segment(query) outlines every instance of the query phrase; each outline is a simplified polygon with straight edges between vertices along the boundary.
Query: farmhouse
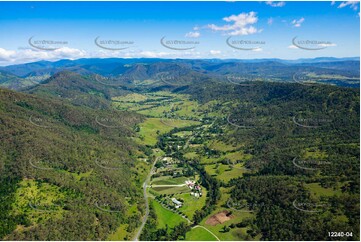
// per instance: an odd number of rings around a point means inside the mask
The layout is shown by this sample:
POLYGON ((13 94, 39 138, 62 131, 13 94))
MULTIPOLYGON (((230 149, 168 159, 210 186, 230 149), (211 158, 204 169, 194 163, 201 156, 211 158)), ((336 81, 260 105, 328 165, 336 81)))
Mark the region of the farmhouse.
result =
POLYGON ((175 198, 173 198, 171 199, 174 204, 176 204, 176 208, 178 208, 182 206, 182 202, 179 201, 175 198))
POLYGON ((195 184, 195 182, 188 180, 184 182, 186 183, 186 184, 190 189, 194 189, 193 188, 195 184))
POLYGON ((201 186, 197 184, 193 181, 188 180, 184 182, 186 183, 186 185, 191 189, 200 192, 202 188, 201 187, 201 186))

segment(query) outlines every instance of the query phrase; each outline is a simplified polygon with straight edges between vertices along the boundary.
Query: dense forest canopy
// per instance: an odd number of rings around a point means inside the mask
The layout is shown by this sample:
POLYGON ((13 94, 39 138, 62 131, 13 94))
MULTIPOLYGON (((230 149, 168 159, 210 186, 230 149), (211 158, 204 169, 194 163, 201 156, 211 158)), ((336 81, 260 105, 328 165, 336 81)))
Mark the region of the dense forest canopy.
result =
POLYGON ((353 77, 360 74, 355 60, 296 63, 276 61, 243 62, 239 61, 167 60, 82 59, 73 61, 34 63, 0 68, 0 200, 0 238, 7 240, 131 240, 138 237, 142 240, 191 240, 200 237, 199 228, 207 239, 242 240, 359 240, 360 128, 360 94, 353 77), (294 81, 295 73, 310 77, 310 82, 294 81), (331 237, 331 232, 350 232, 353 236, 331 237), (322 80, 321 75, 330 77, 322 80))

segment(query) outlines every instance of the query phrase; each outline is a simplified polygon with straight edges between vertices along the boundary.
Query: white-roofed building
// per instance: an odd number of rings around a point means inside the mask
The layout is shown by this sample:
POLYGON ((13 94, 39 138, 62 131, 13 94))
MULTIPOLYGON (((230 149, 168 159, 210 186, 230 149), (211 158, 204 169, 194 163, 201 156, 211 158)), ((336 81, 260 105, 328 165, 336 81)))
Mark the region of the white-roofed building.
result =
POLYGON ((182 202, 179 201, 175 198, 170 199, 172 200, 172 202, 178 206, 182 206, 182 202))

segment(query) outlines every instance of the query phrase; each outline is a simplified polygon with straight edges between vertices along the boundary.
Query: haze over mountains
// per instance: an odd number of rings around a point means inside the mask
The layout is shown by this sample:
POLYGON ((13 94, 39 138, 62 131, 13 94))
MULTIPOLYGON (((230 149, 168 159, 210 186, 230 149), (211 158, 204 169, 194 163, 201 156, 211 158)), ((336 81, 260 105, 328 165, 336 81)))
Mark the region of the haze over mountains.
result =
POLYGON ((6 87, 16 90, 34 85, 45 80, 56 73, 64 70, 77 73, 85 76, 89 76, 97 74, 103 76, 117 78, 119 84, 131 84, 135 81, 154 80, 158 80, 162 77, 169 79, 173 79, 174 84, 179 82, 184 84, 186 79, 190 78, 199 80, 214 79, 224 80, 225 77, 238 78, 243 78, 243 81, 269 81, 294 82, 294 74, 301 74, 306 76, 312 81, 337 85, 359 87, 360 61, 358 57, 350 58, 335 58, 321 57, 313 59, 285 60, 277 59, 229 60, 212 59, 206 60, 172 59, 149 59, 145 58, 135 59, 123 59, 119 58, 95 59, 61 60, 53 62, 47 61, 42 61, 24 64, 0 67, 0 85, 6 87))

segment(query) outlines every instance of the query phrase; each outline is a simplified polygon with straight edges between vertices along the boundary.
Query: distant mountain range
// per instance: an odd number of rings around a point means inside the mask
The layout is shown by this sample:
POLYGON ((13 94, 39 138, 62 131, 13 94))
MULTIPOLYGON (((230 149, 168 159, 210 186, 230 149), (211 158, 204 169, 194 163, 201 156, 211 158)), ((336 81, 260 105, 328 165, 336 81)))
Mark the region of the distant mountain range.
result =
POLYGON ((146 80, 161 81, 165 84, 186 85, 190 82, 197 81, 202 81, 212 79, 223 81, 229 78, 242 79, 242 81, 269 81, 294 82, 294 74, 301 74, 311 81, 336 85, 358 87, 359 85, 360 67, 360 57, 344 58, 320 57, 312 59, 285 60, 279 59, 260 59, 244 60, 230 59, 226 60, 214 59, 149 59, 145 58, 133 59, 111 58, 102 59, 98 58, 71 60, 61 60, 53 62, 48 61, 44 61, 0 67, 0 85, 8 88, 17 90, 35 85, 62 71, 67 71, 77 73, 84 76, 100 75, 104 77, 110 77, 115 78, 124 85, 131 84, 135 82, 142 82, 146 80))
MULTIPOLYGON (((268 235, 277 236, 274 227, 289 239, 327 240, 327 235, 313 231, 333 231, 333 227, 353 231, 358 230, 359 200, 359 89, 350 87, 359 87, 359 60, 319 58, 295 63, 279 60, 174 60, 152 59, 86 59, 51 62, 43 61, 0 68, 0 222, 0 239, 10 241, 29 240, 131 240, 137 231, 141 232, 140 240, 156 241, 165 238, 174 241, 190 239, 186 237, 169 237, 168 228, 159 228, 162 210, 189 219, 179 210, 169 209, 161 204, 174 195, 162 195, 160 190, 149 190, 156 200, 143 194, 148 182, 161 181, 165 184, 176 179, 197 179, 207 193, 193 211, 192 226, 214 218, 218 211, 230 211, 235 201, 245 201, 235 208, 228 224, 236 224, 230 233, 219 231, 222 236, 235 235, 237 240, 268 239, 268 235), (293 209, 296 196, 311 204, 315 201, 323 201, 325 205, 323 213, 302 213, 297 209, 293 209), (295 157, 307 157, 303 160, 313 165, 330 164, 305 170, 294 165, 295 157), (254 202, 263 206, 254 206, 250 220, 244 220, 243 211, 235 209, 254 202), (235 229, 252 230, 255 235, 245 237, 235 229), (174 162, 171 167, 158 159, 170 156, 174 162), (231 175, 237 164, 235 175, 227 181, 219 178, 231 175), (156 211, 154 204, 160 204, 161 212, 156 211), (172 124, 188 124, 183 126, 172 126, 172 124), (150 180, 164 177, 168 180, 150 180), (149 218, 145 215, 149 205, 149 218), (324 191, 333 192, 326 196, 324 191)), ((186 224, 170 226, 169 231, 177 231, 186 224)), ((194 199, 181 196, 192 208, 194 199)))

